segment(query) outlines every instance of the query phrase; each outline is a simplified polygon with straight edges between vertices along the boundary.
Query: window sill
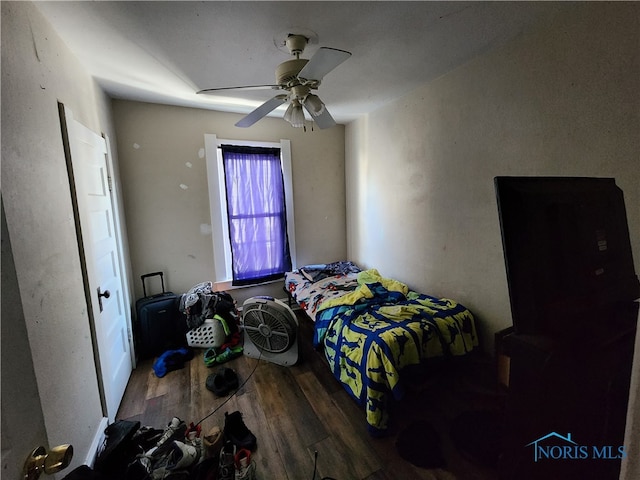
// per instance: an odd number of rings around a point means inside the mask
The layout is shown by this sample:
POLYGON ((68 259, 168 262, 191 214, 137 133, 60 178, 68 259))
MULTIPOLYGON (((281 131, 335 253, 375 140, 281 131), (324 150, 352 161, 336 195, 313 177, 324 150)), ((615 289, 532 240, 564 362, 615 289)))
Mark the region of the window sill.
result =
POLYGON ((220 281, 213 283, 213 290, 218 292, 221 291, 226 291, 246 288, 250 288, 258 286, 267 285, 283 282, 284 280, 282 277, 281 279, 273 280, 265 282, 247 285, 236 286, 232 285, 232 280, 220 281))

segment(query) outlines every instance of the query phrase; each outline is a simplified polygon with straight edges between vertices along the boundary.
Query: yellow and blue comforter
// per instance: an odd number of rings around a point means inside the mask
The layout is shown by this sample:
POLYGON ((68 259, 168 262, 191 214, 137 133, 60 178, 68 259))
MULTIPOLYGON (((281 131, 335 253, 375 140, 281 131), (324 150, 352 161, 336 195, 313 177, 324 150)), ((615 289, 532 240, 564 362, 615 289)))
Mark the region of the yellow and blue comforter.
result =
POLYGON ((324 344, 325 355, 334 375, 357 402, 365 408, 369 431, 374 435, 383 433, 387 425, 386 403, 389 392, 398 400, 404 394, 399 372, 405 367, 418 364, 427 358, 465 355, 473 350, 478 344, 474 318, 469 310, 453 300, 432 297, 409 290, 403 283, 382 277, 376 269, 361 271, 357 277, 357 287, 341 296, 327 300, 318 307, 315 317, 315 342, 324 344))

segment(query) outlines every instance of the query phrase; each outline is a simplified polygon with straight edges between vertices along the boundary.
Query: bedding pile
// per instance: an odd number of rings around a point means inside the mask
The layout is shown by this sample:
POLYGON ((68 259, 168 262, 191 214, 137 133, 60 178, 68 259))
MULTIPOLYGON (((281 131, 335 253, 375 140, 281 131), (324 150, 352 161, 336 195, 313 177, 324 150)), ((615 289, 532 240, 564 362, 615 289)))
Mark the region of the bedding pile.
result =
POLYGON ((389 393, 399 400, 405 392, 400 378, 403 367, 420 364, 428 358, 460 356, 470 353, 478 344, 474 317, 466 307, 450 299, 438 298, 412 291, 402 282, 384 277, 375 269, 361 271, 349 262, 337 262, 350 264, 348 271, 341 270, 335 275, 328 275, 335 270, 335 264, 330 264, 324 270, 315 266, 314 272, 323 272, 318 281, 312 282, 304 272, 305 268, 287 274, 286 283, 287 289, 314 322, 314 346, 322 345, 331 370, 347 391, 365 409, 368 428, 372 435, 382 435, 387 428, 388 416, 386 405, 389 393))
MULTIPOLYGON (((286 273, 285 286, 289 293, 314 322, 319 306, 329 299, 341 296, 357 288, 357 275, 361 269, 351 262, 335 262, 328 264, 310 265, 295 271, 286 273)), ((314 339, 314 345, 319 345, 314 339)))

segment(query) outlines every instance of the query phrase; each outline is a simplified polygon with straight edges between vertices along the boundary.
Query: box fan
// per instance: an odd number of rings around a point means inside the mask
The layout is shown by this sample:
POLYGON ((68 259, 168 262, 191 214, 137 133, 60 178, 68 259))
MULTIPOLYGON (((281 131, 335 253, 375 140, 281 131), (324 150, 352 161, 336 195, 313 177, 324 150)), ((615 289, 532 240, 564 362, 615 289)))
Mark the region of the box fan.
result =
POLYGON ((257 296, 248 299, 244 302, 242 311, 244 336, 244 354, 249 357, 263 359, 284 366, 294 365, 298 360, 298 342, 297 338, 298 322, 296 316, 289 306, 279 300, 265 296, 257 296))

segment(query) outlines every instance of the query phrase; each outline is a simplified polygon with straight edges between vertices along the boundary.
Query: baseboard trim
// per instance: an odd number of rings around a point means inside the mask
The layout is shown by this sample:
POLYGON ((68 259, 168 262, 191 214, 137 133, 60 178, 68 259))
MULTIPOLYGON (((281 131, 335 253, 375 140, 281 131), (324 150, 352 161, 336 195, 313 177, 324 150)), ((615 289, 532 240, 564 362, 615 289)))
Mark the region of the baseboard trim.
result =
POLYGON ((101 420, 91 445, 88 451, 84 464, 92 468, 95 464, 96 459, 100 449, 106 440, 105 431, 109 424, 109 421, 107 417, 103 417, 101 420))

